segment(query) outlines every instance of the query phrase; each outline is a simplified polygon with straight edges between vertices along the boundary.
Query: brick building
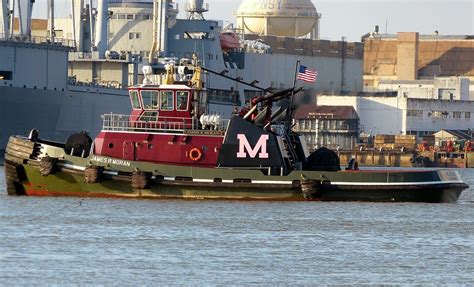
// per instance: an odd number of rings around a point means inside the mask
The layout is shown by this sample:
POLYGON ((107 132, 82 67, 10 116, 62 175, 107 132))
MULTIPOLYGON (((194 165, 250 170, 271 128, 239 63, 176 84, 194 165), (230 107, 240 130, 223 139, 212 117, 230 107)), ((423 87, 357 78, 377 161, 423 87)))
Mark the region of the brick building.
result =
POLYGON ((369 33, 363 37, 364 49, 363 82, 365 87, 378 87, 378 83, 382 80, 403 81, 432 79, 436 77, 447 77, 458 76, 469 78, 471 82, 474 82, 474 35, 420 35, 415 32, 400 32, 395 35, 369 33))

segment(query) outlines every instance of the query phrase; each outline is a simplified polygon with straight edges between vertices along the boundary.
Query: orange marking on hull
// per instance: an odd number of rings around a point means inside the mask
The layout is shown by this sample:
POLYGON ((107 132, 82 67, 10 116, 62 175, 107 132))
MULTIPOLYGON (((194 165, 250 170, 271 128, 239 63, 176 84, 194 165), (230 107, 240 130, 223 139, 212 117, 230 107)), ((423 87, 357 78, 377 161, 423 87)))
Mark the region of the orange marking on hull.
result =
POLYGON ((30 196, 49 197, 60 197, 64 196, 71 197, 87 197, 108 198, 134 198, 139 196, 120 195, 118 194, 96 193, 82 193, 74 192, 58 191, 36 190, 31 189, 27 189, 26 191, 26 195, 30 196))

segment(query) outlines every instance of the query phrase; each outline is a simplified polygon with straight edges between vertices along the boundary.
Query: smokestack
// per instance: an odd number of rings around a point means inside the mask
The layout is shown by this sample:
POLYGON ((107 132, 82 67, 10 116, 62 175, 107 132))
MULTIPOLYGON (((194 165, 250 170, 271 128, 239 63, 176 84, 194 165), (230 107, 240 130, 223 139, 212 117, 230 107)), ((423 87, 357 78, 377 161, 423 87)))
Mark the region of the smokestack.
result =
POLYGON ((9 28, 8 17, 9 13, 8 8, 8 0, 0 0, 1 1, 0 6, 0 38, 8 38, 9 34, 9 28))
POLYGON ((35 0, 18 0, 19 22, 20 29, 20 34, 29 38, 31 37, 31 28, 32 8, 35 0))
POLYGON ((95 44, 99 53, 99 58, 105 58, 105 52, 108 47, 108 28, 107 30, 108 24, 108 0, 98 0, 97 12, 97 16, 96 35, 95 44))

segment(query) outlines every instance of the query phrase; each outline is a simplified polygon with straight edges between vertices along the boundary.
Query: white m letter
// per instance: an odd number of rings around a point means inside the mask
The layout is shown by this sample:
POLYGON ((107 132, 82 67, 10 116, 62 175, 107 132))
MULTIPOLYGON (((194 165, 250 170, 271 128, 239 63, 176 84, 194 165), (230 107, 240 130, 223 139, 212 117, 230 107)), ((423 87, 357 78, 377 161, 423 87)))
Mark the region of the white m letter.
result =
POLYGON ((257 154, 257 153, 260 149, 259 158, 267 158, 269 157, 267 151, 266 152, 267 146, 267 142, 270 136, 266 135, 261 135, 257 143, 253 149, 252 148, 249 143, 245 135, 246 134, 238 134, 237 137, 239 140, 239 151, 237 154, 237 158, 246 158, 247 156, 247 152, 251 158, 255 158, 257 154))

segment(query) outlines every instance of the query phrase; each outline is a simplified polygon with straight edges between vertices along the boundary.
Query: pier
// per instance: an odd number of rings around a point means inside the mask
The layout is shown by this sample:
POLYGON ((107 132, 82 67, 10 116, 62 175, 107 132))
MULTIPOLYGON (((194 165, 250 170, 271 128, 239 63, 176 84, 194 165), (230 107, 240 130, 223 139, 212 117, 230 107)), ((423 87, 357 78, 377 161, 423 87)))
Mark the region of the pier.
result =
POLYGON ((416 150, 400 151, 402 150, 381 150, 372 149, 368 150, 342 150, 336 151, 340 159, 341 166, 347 166, 352 158, 355 158, 361 166, 398 167, 436 167, 459 168, 474 168, 474 152, 454 152, 450 153, 444 152, 420 152, 416 150))

